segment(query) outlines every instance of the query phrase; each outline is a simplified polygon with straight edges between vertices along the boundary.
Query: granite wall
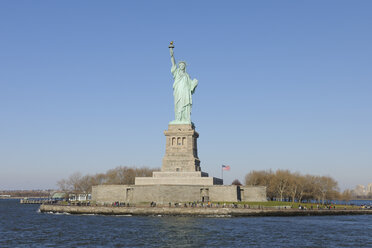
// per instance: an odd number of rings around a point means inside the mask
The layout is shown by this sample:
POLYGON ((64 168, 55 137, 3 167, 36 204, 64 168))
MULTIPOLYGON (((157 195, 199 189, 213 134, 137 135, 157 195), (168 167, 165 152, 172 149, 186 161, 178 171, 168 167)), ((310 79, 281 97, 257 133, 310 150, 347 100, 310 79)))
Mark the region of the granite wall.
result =
POLYGON ((266 187, 258 187, 227 185, 209 185, 205 186, 195 185, 100 185, 92 187, 92 200, 101 203, 123 202, 134 203, 156 202, 162 204, 180 202, 208 201, 217 202, 257 201, 266 201, 266 187))
POLYGON ((241 190, 241 201, 250 202, 258 202, 267 201, 266 188, 265 186, 240 186, 241 190))

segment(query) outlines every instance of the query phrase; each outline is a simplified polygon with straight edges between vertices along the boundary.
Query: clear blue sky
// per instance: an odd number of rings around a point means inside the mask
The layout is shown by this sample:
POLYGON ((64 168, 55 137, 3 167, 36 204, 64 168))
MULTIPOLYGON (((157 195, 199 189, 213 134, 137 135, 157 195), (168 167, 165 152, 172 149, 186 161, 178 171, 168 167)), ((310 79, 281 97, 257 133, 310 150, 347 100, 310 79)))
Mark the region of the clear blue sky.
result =
POLYGON ((171 67, 168 45, 171 40, 175 40, 175 58, 187 60, 189 74, 200 81, 194 97, 192 118, 200 135, 198 148, 202 169, 213 176, 220 176, 221 164, 229 164, 232 170, 224 174, 227 183, 238 177, 242 182, 245 174, 252 170, 281 169, 335 177, 342 189, 372 182, 372 1, 325 1, 0 1, 0 189, 21 189, 56 188, 55 182, 77 171, 94 174, 122 165, 160 167, 165 150, 165 138, 163 132, 174 117, 173 106, 171 67))

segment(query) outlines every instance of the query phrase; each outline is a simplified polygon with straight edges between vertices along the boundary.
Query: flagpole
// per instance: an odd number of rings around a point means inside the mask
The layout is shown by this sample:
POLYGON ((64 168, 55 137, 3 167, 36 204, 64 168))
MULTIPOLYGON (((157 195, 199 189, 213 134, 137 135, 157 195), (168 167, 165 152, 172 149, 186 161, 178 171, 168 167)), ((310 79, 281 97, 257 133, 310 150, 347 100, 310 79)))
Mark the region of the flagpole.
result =
POLYGON ((221 165, 221 173, 222 183, 223 181, 223 165, 221 165))

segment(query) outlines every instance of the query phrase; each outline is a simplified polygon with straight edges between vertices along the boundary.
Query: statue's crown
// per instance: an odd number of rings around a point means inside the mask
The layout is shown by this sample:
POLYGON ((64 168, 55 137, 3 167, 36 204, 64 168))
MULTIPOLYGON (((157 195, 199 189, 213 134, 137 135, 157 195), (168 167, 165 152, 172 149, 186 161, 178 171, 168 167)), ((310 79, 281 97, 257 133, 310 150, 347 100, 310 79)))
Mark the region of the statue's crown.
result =
POLYGON ((187 65, 186 61, 179 61, 178 64, 182 64, 181 63, 185 64, 186 67, 187 65))

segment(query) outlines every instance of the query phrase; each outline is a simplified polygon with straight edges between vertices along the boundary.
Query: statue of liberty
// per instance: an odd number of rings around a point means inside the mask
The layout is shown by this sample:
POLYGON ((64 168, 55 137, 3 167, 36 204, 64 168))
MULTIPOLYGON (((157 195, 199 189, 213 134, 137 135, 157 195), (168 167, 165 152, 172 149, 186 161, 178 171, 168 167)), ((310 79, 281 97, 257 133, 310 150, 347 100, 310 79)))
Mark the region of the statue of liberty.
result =
POLYGON ((178 64, 178 69, 174 56, 173 47, 173 42, 171 42, 169 47, 170 49, 171 62, 172 62, 171 72, 173 76, 174 81, 173 86, 173 90, 175 109, 175 120, 169 123, 172 124, 191 124, 191 114, 192 100, 192 96, 198 84, 198 79, 191 79, 186 70, 186 62, 181 60, 178 64))

